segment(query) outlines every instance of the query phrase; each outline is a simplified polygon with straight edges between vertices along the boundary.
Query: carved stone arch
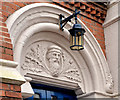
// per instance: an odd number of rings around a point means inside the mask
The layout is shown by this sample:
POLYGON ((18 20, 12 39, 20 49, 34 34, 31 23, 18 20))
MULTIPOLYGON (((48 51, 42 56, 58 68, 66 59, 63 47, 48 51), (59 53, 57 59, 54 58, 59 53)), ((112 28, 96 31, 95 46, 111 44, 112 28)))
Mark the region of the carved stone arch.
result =
MULTIPOLYGON (((71 23, 67 23, 67 24, 64 31, 59 30, 59 23, 58 25, 59 19, 59 14, 64 14, 67 18, 67 16, 71 15, 71 13, 64 9, 58 6, 46 3, 36 3, 24 7, 15 12, 14 14, 10 16, 6 22, 8 27, 9 32, 11 36, 12 41, 14 50, 14 60, 19 63, 19 66, 16 68, 20 71, 22 67, 22 57, 24 61, 25 53, 26 51, 27 53, 27 48, 31 49, 32 48, 31 44, 37 45, 41 41, 47 40, 46 45, 49 41, 51 45, 56 45, 60 47, 66 55, 70 56, 74 61, 77 67, 76 67, 79 71, 79 75, 82 81, 81 82, 77 82, 73 77, 66 77, 71 79, 66 80, 65 76, 62 81, 62 77, 54 77, 51 75, 49 76, 47 72, 45 73, 43 72, 44 76, 42 77, 40 73, 39 76, 43 82, 50 85, 51 81, 56 82, 56 86, 60 86, 66 88, 72 89, 76 90, 78 85, 79 86, 85 94, 92 93, 96 93, 107 95, 109 95, 109 93, 113 93, 113 82, 111 74, 107 63, 103 53, 98 43, 93 35, 85 25, 80 19, 78 19, 78 23, 79 23, 84 27, 86 31, 85 36, 85 49, 81 51, 71 51, 69 48, 69 34, 68 29, 69 29, 73 26, 74 22, 74 20, 73 19, 71 23), (72 88, 68 87, 72 85, 72 88), (50 80, 47 79, 49 78, 50 80)), ((37 81, 37 77, 35 73, 30 73, 26 75, 30 77, 32 77, 34 81, 36 79, 37 81)), ((40 70, 41 72, 44 70, 40 70)), ((47 51, 47 48, 45 47, 47 51)))

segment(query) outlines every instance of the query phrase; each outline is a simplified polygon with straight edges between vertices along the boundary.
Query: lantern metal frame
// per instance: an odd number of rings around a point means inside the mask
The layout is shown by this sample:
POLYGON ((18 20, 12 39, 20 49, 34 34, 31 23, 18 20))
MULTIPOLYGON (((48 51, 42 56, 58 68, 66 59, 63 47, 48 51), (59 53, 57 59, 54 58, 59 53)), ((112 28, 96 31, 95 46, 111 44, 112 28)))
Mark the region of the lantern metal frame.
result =
POLYGON ((80 11, 77 12, 77 9, 75 9, 75 12, 71 15, 66 18, 64 18, 64 15, 60 14, 59 16, 59 20, 60 30, 64 31, 62 30, 64 30, 63 27, 68 23, 66 22, 71 22, 71 19, 75 17, 75 24, 74 24, 72 29, 69 30, 70 33, 72 37, 72 41, 73 45, 70 46, 71 50, 80 50, 84 49, 83 44, 84 40, 83 42, 84 36, 83 38, 85 31, 81 26, 80 24, 77 24, 77 15, 80 14, 80 11))

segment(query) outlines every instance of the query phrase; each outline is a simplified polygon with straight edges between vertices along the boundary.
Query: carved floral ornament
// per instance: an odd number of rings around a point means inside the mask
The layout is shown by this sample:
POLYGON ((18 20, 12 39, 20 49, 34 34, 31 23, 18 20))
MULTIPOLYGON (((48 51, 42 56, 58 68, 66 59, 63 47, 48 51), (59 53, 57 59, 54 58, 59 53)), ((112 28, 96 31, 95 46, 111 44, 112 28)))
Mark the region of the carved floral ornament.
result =
POLYGON ((106 72, 106 77, 107 75, 106 82, 106 92, 109 93, 113 93, 114 85, 114 83, 111 73, 106 72))
POLYGON ((81 82, 81 76, 78 68, 77 65, 72 58, 72 57, 65 52, 64 53, 62 49, 60 49, 62 48, 56 45, 53 45, 45 47, 39 43, 40 44, 35 44, 35 45, 30 47, 30 49, 26 52, 25 57, 23 63, 21 67, 23 71, 25 71, 39 74, 43 72, 45 72, 45 73, 57 78, 58 77, 64 77, 70 80, 78 82, 82 83, 81 82))

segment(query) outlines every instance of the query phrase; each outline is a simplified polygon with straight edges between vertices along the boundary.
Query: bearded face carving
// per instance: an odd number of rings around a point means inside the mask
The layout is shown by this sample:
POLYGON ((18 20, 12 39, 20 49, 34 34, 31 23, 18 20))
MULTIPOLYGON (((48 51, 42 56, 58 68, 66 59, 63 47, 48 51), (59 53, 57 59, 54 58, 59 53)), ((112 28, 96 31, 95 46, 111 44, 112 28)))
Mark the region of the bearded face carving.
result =
POLYGON ((48 46, 48 42, 46 47, 42 47, 43 45, 39 43, 38 44, 32 45, 28 50, 25 55, 25 58, 21 67, 21 72, 23 72, 23 74, 30 73, 38 74, 43 75, 43 76, 47 74, 53 77, 66 77, 66 78, 74 81, 81 82, 81 80, 79 70, 77 67, 77 65, 74 61, 71 56, 70 56, 66 53, 65 52, 61 47, 54 45, 54 44, 50 46, 48 46))
POLYGON ((62 51, 60 47, 54 45, 49 47, 48 46, 48 50, 46 56, 48 64, 48 68, 52 76, 57 77, 59 76, 62 66, 62 51))

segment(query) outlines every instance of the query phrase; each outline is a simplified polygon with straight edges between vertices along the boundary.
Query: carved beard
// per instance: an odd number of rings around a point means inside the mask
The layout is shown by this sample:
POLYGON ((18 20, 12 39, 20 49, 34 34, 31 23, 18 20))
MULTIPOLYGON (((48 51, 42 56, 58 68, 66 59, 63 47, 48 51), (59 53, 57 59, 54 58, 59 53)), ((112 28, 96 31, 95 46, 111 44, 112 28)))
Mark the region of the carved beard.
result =
POLYGON ((57 77, 58 77, 60 69, 60 64, 59 63, 55 61, 51 61, 50 63, 49 61, 49 68, 51 72, 52 76, 57 77))

